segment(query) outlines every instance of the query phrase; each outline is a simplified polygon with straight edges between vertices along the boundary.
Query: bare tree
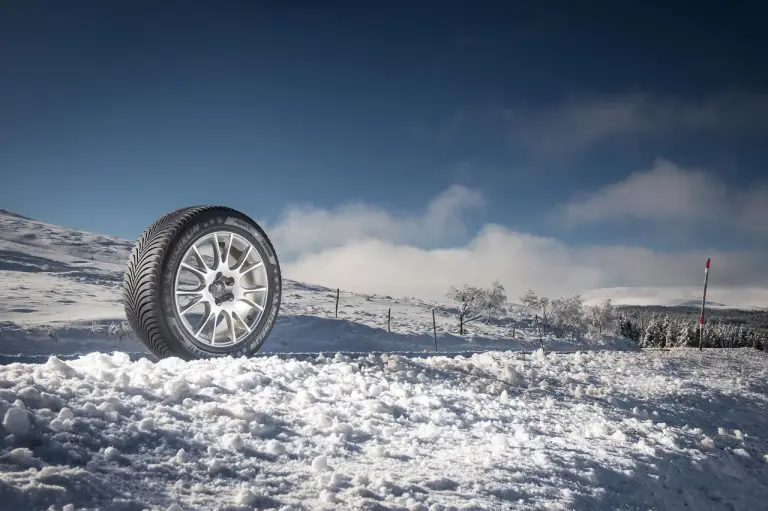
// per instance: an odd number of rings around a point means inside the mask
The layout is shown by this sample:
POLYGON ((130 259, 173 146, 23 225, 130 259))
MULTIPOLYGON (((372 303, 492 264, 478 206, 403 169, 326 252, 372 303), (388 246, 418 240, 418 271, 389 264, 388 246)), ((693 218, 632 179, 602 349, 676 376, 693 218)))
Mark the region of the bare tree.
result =
POLYGON ((615 311, 610 298, 608 298, 596 305, 588 307, 585 313, 585 321, 589 330, 595 333, 600 334, 609 329, 616 319, 615 315, 615 311))
POLYGON ((447 298, 459 303, 458 314, 460 330, 460 335, 464 335, 464 328, 465 324, 478 318, 479 316, 468 318, 469 315, 475 314, 482 309, 483 303, 485 299, 485 292, 483 289, 468 285, 464 285, 460 289, 452 285, 447 294, 447 298))
POLYGON ((533 290, 527 289, 519 298, 520 302, 523 306, 523 309, 521 310, 521 314, 527 311, 528 309, 539 308, 539 304, 540 302, 538 297, 533 290))
POLYGON ((503 312, 507 299, 504 287, 500 282, 494 281, 490 289, 486 289, 465 285, 459 288, 452 285, 447 294, 447 298, 459 303, 458 312, 460 335, 464 335, 464 327, 468 323, 484 317, 490 318, 494 314, 503 312))
POLYGON ((568 328, 577 333, 584 327, 585 319, 582 297, 578 293, 569 297, 553 299, 551 303, 551 319, 556 329, 556 333, 560 338, 568 328))
POLYGON ((499 315, 505 312, 507 300, 506 292, 504 287, 497 279, 492 284, 491 288, 485 291, 485 299, 483 305, 482 304, 483 311, 487 316, 488 322, 493 315, 499 315))

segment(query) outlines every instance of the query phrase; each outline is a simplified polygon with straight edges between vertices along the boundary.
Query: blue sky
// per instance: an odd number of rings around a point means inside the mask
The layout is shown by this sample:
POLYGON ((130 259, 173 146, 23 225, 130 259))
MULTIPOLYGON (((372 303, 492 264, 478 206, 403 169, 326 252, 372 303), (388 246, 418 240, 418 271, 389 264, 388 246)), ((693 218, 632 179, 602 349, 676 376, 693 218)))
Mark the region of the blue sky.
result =
MULTIPOLYGON (((188 204, 217 203, 239 208, 268 225, 282 243, 288 259, 305 260, 368 238, 418 249, 467 249, 492 226, 562 244, 567 250, 628 245, 660 255, 707 250, 742 254, 757 259, 768 246, 763 211, 768 153, 768 72, 762 7, 754 3, 625 6, 611 3, 585 10, 569 3, 413 2, 283 2, 171 3, 77 1, 73 2, 5 2, 0 8, 0 113, 0 207, 46 221, 134 239, 160 213, 188 204), (333 226, 351 202, 388 220, 390 227, 350 226, 345 219, 330 241, 308 243, 293 233, 326 228, 313 223, 321 213, 333 226), (445 194, 455 198, 438 228, 426 221, 428 204, 445 194), (648 201, 627 200, 647 193, 648 201)), ((618 271, 614 277, 574 283, 574 287, 645 284, 618 271)), ((729 276, 732 285, 767 275, 729 276)), ((352 284, 366 279, 351 273, 352 284)))

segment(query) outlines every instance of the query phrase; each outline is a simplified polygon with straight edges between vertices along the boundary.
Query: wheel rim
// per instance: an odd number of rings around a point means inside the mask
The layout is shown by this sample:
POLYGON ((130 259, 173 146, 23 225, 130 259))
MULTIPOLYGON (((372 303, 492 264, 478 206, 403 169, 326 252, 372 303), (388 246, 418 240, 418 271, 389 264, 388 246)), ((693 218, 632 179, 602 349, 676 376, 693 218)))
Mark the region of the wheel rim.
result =
POLYGON ((185 329, 201 344, 218 348, 228 347, 239 343, 251 333, 261 318, 265 310, 269 284, 264 263, 254 245, 243 237, 231 231, 217 231, 203 236, 194 242, 184 255, 174 280, 174 305, 185 329))

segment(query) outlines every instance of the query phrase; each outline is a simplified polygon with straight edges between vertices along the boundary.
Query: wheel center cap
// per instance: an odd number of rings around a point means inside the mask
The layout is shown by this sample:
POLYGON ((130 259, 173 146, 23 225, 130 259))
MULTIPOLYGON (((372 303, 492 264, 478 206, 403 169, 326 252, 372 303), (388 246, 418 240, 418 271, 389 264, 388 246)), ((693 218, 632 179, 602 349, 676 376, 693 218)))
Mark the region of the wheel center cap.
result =
POLYGON ((224 283, 221 281, 216 281, 211 284, 210 291, 215 299, 221 298, 224 294, 226 289, 224 283))

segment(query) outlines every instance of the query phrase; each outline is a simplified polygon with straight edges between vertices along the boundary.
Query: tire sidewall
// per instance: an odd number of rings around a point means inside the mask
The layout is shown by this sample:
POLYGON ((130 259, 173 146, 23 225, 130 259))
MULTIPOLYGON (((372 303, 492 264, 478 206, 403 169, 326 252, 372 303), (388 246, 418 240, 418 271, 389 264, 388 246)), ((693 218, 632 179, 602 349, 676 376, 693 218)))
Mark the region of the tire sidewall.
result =
POLYGON ((158 295, 160 323, 170 348, 176 355, 186 359, 193 358, 197 359, 232 356, 233 357, 250 356, 257 352, 267 339, 277 319, 281 300, 282 284, 278 259, 270 242, 263 230, 247 216, 232 210, 209 210, 198 214, 173 237, 167 248, 158 279, 158 295), (196 340, 185 328, 176 310, 174 299, 174 286, 176 274, 184 256, 193 243, 212 232, 226 232, 240 235, 252 244, 264 263, 269 286, 265 304, 265 309, 250 335, 235 346, 217 348, 205 345, 196 340))

